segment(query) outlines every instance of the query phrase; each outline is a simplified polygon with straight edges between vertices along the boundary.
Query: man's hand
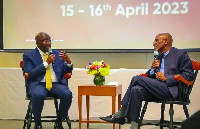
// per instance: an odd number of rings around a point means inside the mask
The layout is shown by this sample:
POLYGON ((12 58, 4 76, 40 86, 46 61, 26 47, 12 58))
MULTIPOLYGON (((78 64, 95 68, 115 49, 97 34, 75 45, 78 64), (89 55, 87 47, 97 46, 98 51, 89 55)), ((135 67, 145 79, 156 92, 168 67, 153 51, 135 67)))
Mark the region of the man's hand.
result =
POLYGON ((46 61, 49 65, 50 64, 55 61, 55 56, 56 55, 53 54, 49 55, 46 61))
POLYGON ((59 55, 60 59, 62 59, 66 61, 68 63, 66 64, 71 64, 71 61, 69 57, 65 52, 61 51, 59 55))
POLYGON ((159 68, 160 62, 160 60, 155 60, 152 62, 152 66, 155 73, 157 67, 158 68, 159 68))
POLYGON ((156 74, 156 78, 162 81, 166 81, 166 79, 165 75, 161 72, 157 72, 156 74))

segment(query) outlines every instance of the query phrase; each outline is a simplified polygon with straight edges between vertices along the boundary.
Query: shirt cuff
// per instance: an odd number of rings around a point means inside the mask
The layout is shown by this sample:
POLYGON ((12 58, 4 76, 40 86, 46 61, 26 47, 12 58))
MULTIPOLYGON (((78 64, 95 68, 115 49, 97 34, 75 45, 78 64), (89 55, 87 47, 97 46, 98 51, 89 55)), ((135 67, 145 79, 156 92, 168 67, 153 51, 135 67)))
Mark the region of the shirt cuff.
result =
POLYGON ((71 64, 67 64, 68 67, 70 67, 74 64, 73 63, 71 60, 71 64))
POLYGON ((149 75, 151 75, 155 74, 153 69, 151 69, 149 73, 149 75))
POLYGON ((48 67, 48 63, 46 62, 47 61, 43 62, 44 67, 47 68, 48 67))

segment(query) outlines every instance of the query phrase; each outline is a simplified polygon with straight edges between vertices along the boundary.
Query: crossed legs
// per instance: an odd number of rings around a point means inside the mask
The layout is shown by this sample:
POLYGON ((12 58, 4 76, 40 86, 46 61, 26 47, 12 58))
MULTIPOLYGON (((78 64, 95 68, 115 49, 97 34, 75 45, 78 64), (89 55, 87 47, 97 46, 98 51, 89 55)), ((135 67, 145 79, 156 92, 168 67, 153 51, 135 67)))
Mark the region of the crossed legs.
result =
POLYGON ((101 117, 101 119, 110 122, 114 123, 121 122, 119 123, 124 123, 124 118, 122 117, 125 117, 131 120, 131 129, 134 129, 135 126, 135 129, 139 120, 140 113, 142 104, 142 101, 161 100, 168 100, 172 98, 171 93, 170 93, 166 83, 162 82, 158 80, 141 76, 134 76, 131 81, 129 86, 123 98, 121 103, 122 107, 116 114, 105 117, 101 117), (124 111, 124 115, 123 113, 124 111))

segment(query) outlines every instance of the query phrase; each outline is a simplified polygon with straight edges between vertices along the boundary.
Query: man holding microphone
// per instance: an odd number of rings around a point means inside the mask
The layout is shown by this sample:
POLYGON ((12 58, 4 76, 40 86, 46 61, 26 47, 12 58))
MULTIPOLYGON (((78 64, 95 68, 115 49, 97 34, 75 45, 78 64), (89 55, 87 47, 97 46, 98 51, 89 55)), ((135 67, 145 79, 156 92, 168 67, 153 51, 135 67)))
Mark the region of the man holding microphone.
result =
POLYGON ((138 125, 140 114, 142 103, 142 101, 161 100, 161 101, 168 100, 176 100, 178 93, 178 82, 174 81, 174 77, 177 73, 186 79, 186 80, 190 81, 194 81, 194 72, 192 64, 190 59, 186 52, 180 49, 171 46, 173 41, 172 36, 168 33, 159 33, 155 38, 154 43, 153 41, 154 50, 163 55, 161 58, 154 59, 152 63, 152 67, 146 73, 148 77, 140 76, 134 76, 131 81, 129 86, 121 102, 122 107, 119 111, 114 114, 104 117, 99 118, 108 122, 123 124, 125 123, 125 118, 127 118, 131 121, 131 125, 130 129, 138 129, 138 125))
POLYGON ((73 67, 72 61, 71 61, 69 57, 66 53, 62 51, 52 50, 51 47, 51 38, 47 33, 41 32, 37 34, 35 38, 36 42, 36 48, 27 52, 23 54, 24 70, 25 73, 28 73, 28 77, 27 81, 29 85, 29 93, 32 104, 33 113, 35 121, 35 129, 42 129, 41 118, 41 114, 43 109, 44 103, 45 98, 48 96, 52 96, 58 99, 60 99, 59 110, 58 114, 57 115, 57 119, 54 126, 55 129, 63 129, 62 122, 62 120, 67 118, 68 116, 68 111, 71 105, 72 99, 72 93, 69 88, 67 79, 63 76, 67 73, 72 73, 73 67))

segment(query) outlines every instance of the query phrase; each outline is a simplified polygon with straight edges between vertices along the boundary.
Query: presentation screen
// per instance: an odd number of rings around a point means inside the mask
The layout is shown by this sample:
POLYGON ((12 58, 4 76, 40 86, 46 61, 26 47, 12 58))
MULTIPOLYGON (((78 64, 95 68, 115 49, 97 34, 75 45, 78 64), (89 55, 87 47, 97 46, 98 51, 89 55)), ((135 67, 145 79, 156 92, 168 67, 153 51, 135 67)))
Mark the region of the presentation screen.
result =
POLYGON ((191 48, 200 48, 200 0, 3 0, 3 49, 32 49, 36 46, 34 38, 38 32, 46 32, 52 37, 52 48, 59 49, 79 49, 81 50, 86 49, 90 50, 97 49, 123 49, 121 50, 130 49, 153 49, 153 42, 156 35, 164 32, 170 33, 174 38, 173 46, 184 49, 191 48))

